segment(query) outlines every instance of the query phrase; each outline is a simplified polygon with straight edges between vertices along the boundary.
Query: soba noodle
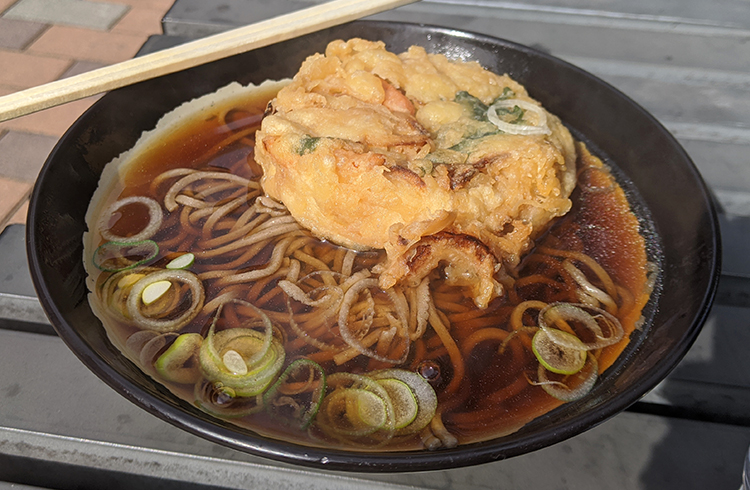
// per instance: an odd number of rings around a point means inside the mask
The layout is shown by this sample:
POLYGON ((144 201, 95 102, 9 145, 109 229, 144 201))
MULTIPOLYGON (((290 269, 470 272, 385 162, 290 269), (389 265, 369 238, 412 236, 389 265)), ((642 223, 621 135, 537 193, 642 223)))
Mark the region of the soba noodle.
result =
POLYGON ((262 194, 259 167, 253 162, 254 132, 277 85, 254 89, 230 88, 178 110, 177 114, 108 168, 87 219, 93 228, 84 240, 92 306, 113 341, 131 360, 175 393, 212 414, 267 435, 304 444, 360 450, 437 449, 503 436, 558 406, 584 396, 625 347, 650 293, 644 242, 624 194, 605 166, 579 144, 579 185, 574 194, 574 209, 544 237, 513 275, 502 278, 505 294, 479 309, 464 287, 449 286, 438 268, 412 288, 400 285, 382 291, 372 269, 384 259, 383 251, 353 251, 316 238, 296 222, 284 205, 262 194), (553 372, 533 353, 545 335, 552 339, 544 347, 577 352, 584 359, 574 372, 553 372), (146 297, 146 289, 161 282, 165 291, 146 297), (189 266, 175 269, 169 265, 179 258, 189 266))

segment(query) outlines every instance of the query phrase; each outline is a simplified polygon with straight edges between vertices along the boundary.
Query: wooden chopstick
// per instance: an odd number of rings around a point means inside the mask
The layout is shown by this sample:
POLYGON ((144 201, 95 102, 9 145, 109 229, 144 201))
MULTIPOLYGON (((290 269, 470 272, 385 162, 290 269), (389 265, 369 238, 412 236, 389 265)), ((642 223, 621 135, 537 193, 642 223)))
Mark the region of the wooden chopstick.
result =
POLYGON ((330 27, 410 3, 417 0, 334 0, 325 3, 246 26, 85 73, 0 97, 0 121, 10 119, 152 78, 171 73, 330 27))

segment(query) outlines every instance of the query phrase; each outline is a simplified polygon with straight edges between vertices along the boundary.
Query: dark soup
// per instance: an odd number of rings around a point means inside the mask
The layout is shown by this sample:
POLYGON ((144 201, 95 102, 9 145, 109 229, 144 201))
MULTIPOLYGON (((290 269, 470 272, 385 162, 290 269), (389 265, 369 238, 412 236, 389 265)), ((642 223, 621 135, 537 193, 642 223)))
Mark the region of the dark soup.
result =
POLYGON ((179 396, 211 414, 265 435, 306 445, 373 451, 435 449, 491 439, 507 434, 564 403, 584 397, 604 371, 615 362, 638 327, 653 284, 643 236, 623 190, 603 163, 578 143, 577 187, 571 196, 573 210, 555 222, 503 284, 506 293, 479 309, 463 287, 447 285, 440 266, 415 287, 401 285, 382 291, 372 270, 385 257, 381 250, 355 251, 318 239, 296 222, 284 205, 266 196, 259 182, 263 172, 254 160, 255 136, 268 102, 280 86, 270 85, 259 90, 238 88, 182 110, 174 123, 164 124, 109 169, 89 212, 85 251, 92 305, 114 343, 136 364, 179 396))

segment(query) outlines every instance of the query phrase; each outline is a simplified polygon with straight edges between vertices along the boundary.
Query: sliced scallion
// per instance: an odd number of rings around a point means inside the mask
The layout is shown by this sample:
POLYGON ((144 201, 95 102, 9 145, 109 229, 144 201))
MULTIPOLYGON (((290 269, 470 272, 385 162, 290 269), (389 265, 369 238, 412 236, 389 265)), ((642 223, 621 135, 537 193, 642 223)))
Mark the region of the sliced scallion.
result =
POLYGON ((143 290, 141 294, 141 298, 144 305, 150 305, 162 297, 172 286, 172 282, 165 280, 149 283, 143 290))
POLYGON ((112 204, 101 216, 98 226, 100 234, 104 239, 121 243, 133 243, 142 241, 151 238, 159 229, 163 220, 163 212, 160 204, 152 198, 143 196, 131 196, 119 200, 112 204), (146 207, 149 214, 149 220, 146 226, 139 232, 131 236, 116 235, 109 229, 109 220, 118 213, 124 207, 133 205, 138 204, 146 207))
POLYGON ((548 126, 546 113, 543 108, 533 103, 524 100, 516 99, 507 99, 493 103, 487 110, 487 119, 502 131, 508 134, 527 135, 547 135, 552 133, 548 126), (503 112, 514 117, 513 122, 509 122, 499 117, 499 113, 503 112), (532 114, 536 116, 536 120, 533 124, 529 122, 522 124, 528 114, 532 114), (521 114, 521 118, 517 117, 521 114))
POLYGON ((540 364, 538 370, 538 375, 539 381, 533 384, 540 385, 547 393, 555 398, 564 402, 569 402, 577 400, 585 396, 594 386, 598 377, 598 363, 595 356, 591 355, 587 357, 584 368, 575 374, 567 376, 560 381, 550 380, 546 369, 540 364))
POLYGON ((571 325, 574 330, 579 331, 584 335, 595 335, 594 341, 583 342, 583 347, 577 341, 571 341, 567 338, 559 336, 555 338, 557 344, 573 348, 582 348, 590 351, 612 345, 620 341, 624 336, 624 330, 618 319, 606 311, 596 307, 582 304, 562 303, 553 303, 540 310, 538 319, 539 327, 543 330, 552 330, 552 326, 559 321, 564 321, 571 325))
POLYGON ((159 248, 155 241, 149 240, 143 240, 138 242, 121 242, 113 241, 107 242, 98 247, 94 253, 93 260, 94 265, 99 269, 106 272, 117 272, 132 269, 140 265, 147 263, 155 258, 159 252, 159 248))
POLYGON ((158 270, 147 275, 135 283, 130 290, 127 300, 127 312, 133 322, 140 328, 162 332, 175 332, 191 321, 199 312, 203 305, 205 294, 202 283, 195 274, 185 271, 158 270), (183 310, 180 314, 162 318, 158 318, 145 313, 144 302, 143 293, 150 285, 161 281, 182 283, 188 286, 191 297, 190 305, 183 310))
MULTIPOLYGON (((408 434, 418 432, 428 425, 435 415, 437 408, 437 397, 433 387, 421 376, 415 372, 394 368, 374 372, 369 375, 382 385, 384 380, 397 380, 402 382, 408 386, 416 402, 418 409, 413 420, 409 423, 401 427, 397 430, 397 434, 408 434)), ((396 406, 402 403, 409 405, 409 398, 405 396, 403 401, 398 401, 399 396, 394 397, 394 391, 390 389, 389 393, 395 413, 396 425, 400 425, 398 422, 398 411, 408 412, 408 408, 399 408, 396 406)))
POLYGON ((195 384, 195 404, 204 411, 210 414, 223 419, 235 419, 244 417, 262 411, 264 407, 262 400, 262 396, 239 397, 234 390, 219 383, 205 382, 195 384))
POLYGON ((532 351, 542 366, 551 372, 568 375, 576 373, 582 369, 585 363, 587 355, 585 344, 573 334, 555 329, 539 329, 535 334, 532 340, 532 351))
POLYGON ((297 359, 288 366, 276 382, 263 395, 264 405, 268 411, 283 422, 303 430, 307 429, 318 412, 326 390, 326 377, 325 372, 319 364, 307 359, 297 359))
POLYGON ((196 382, 200 377, 200 372, 196 363, 192 364, 188 363, 192 359, 197 358, 197 354, 203 339, 201 335, 196 333, 187 333, 179 336, 165 352, 159 356, 154 364, 154 366, 158 374, 168 381, 184 384, 191 384, 196 382))
POLYGON ((388 419, 387 405, 384 399, 373 392, 364 389, 347 388, 337 390, 324 399, 322 409, 330 426, 336 433, 351 436, 363 436, 371 434, 384 427, 388 419))
POLYGON ((122 289, 131 287, 138 281, 144 277, 145 277, 145 274, 135 273, 131 273, 133 274, 128 274, 123 276, 117 283, 117 287, 122 289))
POLYGON ((194 264, 195 260, 195 255, 192 253, 186 253, 170 261, 165 267, 168 269, 175 270, 186 269, 190 267, 194 264))
POLYGON ((265 329, 264 333, 248 328, 234 328, 215 332, 218 313, 201 347, 199 357, 201 367, 206 377, 210 381, 232 389, 240 398, 258 395, 264 392, 282 368, 285 357, 285 351, 281 342, 272 335, 272 325, 270 319, 258 309, 265 329), (239 364, 244 364, 244 369, 239 364))
POLYGON ((374 438, 382 443, 388 440, 394 433, 394 409, 387 391, 375 380, 369 377, 345 372, 338 372, 327 377, 328 393, 322 402, 319 412, 315 419, 316 426, 331 436, 351 441, 358 438, 374 438))
POLYGON ((394 429, 401 429, 412 423, 416 418, 418 411, 418 406, 416 397, 410 387, 404 382, 394 378, 378 379, 378 383, 385 389, 389 396, 394 409, 394 429))

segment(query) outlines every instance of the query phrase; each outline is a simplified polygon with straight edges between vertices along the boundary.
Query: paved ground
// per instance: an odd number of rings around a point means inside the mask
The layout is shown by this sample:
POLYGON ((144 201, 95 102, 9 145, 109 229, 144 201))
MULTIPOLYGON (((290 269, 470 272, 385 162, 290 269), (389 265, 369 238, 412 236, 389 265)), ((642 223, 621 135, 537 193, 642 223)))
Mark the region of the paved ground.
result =
MULTIPOLYGON (((78 0, 0 0, 0 96, 132 58, 149 35, 161 33, 161 19, 175 0, 114 0, 100 1, 78 0)), ((29 195, 39 170, 58 139, 75 120, 96 98, 89 98, 13 120, 0 123, 0 230, 10 223, 25 223, 29 195)))

